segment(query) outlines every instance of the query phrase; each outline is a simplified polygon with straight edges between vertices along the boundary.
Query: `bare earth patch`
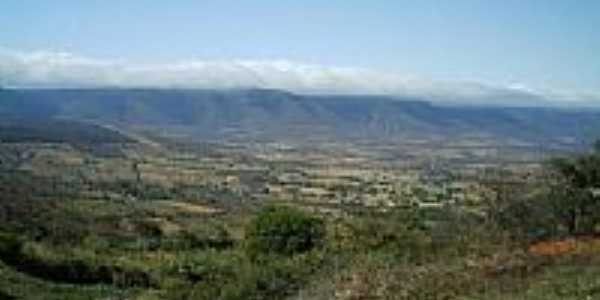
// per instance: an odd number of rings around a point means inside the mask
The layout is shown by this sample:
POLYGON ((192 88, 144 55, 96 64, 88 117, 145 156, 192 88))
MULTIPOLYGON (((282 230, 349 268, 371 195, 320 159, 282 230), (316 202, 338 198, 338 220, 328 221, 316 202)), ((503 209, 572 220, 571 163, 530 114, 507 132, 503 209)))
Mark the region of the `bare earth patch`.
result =
POLYGON ((220 213, 221 210, 212 207, 180 201, 170 201, 167 200, 163 201, 158 201, 158 204, 172 208, 177 210, 181 212, 193 213, 202 214, 213 214, 220 213))
POLYGON ((531 254, 543 256, 556 256, 572 254, 584 255, 589 254, 600 254, 600 237, 593 237, 589 236, 587 237, 568 238, 560 240, 543 241, 532 244, 528 249, 531 254))

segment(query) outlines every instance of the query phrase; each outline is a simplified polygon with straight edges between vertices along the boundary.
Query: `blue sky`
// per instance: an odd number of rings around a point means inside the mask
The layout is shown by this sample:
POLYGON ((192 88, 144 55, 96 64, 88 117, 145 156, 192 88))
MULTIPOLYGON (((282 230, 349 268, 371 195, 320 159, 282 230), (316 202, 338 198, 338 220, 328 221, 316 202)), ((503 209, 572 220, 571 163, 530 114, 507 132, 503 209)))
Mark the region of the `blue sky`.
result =
POLYGON ((24 53, 40 51, 66 52, 86 57, 124 61, 130 64, 164 64, 189 60, 214 61, 241 60, 263 61, 284 60, 313 65, 352 67, 440 81, 474 81, 503 86, 515 86, 530 89, 568 91, 594 94, 600 92, 600 1, 520 0, 485 1, 481 0, 431 1, 336 0, 322 1, 311 0, 295 1, 276 0, 232 1, 154 1, 130 0, 126 1, 34 0, 1 0, 0 8, 0 47, 24 53))

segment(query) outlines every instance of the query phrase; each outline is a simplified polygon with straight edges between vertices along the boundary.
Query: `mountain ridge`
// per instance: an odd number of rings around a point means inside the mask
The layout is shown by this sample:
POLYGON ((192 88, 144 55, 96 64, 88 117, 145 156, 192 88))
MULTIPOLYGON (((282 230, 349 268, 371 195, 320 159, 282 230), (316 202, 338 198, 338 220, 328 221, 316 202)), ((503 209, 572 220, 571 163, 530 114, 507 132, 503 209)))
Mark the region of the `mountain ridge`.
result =
POLYGON ((0 115, 28 118, 66 118, 139 128, 159 128, 169 133, 177 131, 195 139, 258 138, 271 139, 301 139, 317 137, 347 139, 364 138, 376 140, 390 140, 414 137, 477 135, 524 140, 538 140, 570 138, 585 139, 595 138, 600 129, 600 111, 580 109, 566 109, 550 107, 491 107, 471 105, 441 105, 416 98, 396 97, 381 95, 306 95, 271 89, 230 89, 226 90, 168 89, 0 89, 0 115))

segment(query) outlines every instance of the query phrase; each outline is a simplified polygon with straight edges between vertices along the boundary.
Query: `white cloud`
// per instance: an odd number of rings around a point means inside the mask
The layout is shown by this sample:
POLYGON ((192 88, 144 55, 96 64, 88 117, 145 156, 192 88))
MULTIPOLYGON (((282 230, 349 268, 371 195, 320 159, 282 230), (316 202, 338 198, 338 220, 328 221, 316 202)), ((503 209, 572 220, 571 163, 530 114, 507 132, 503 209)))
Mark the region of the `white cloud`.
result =
POLYGON ((497 86, 475 82, 457 81, 453 82, 424 80, 357 68, 334 67, 297 63, 284 60, 262 61, 241 60, 221 61, 186 61, 170 64, 132 64, 120 61, 100 60, 62 52, 21 52, 0 49, 0 85, 19 87, 145 87, 168 88, 271 88, 303 93, 382 94, 423 98, 432 100, 482 103, 532 104, 530 102, 559 99, 566 100, 599 99, 597 95, 553 92, 539 92, 524 85, 497 86))

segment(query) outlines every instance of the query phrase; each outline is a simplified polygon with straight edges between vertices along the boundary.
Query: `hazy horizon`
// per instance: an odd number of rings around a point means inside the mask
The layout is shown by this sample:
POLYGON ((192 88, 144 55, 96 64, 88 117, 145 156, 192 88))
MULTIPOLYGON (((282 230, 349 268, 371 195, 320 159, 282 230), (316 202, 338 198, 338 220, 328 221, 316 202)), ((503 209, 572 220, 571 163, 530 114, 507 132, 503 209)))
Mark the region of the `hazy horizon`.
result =
POLYGON ((593 1, 562 3, 554 1, 506 1, 495 3, 480 1, 423 1, 418 3, 382 1, 332 1, 325 4, 313 1, 296 4, 267 1, 244 1, 235 3, 182 1, 168 5, 139 1, 102 1, 83 2, 69 0, 46 2, 9 0, 0 4, 0 26, 10 29, 0 32, 0 85, 12 87, 133 87, 188 88, 271 88, 303 93, 368 94, 420 97, 436 100, 457 99, 484 103, 510 97, 511 101, 590 102, 600 103, 600 60, 595 58, 600 51, 600 41, 595 37, 600 26, 600 4, 593 1))

